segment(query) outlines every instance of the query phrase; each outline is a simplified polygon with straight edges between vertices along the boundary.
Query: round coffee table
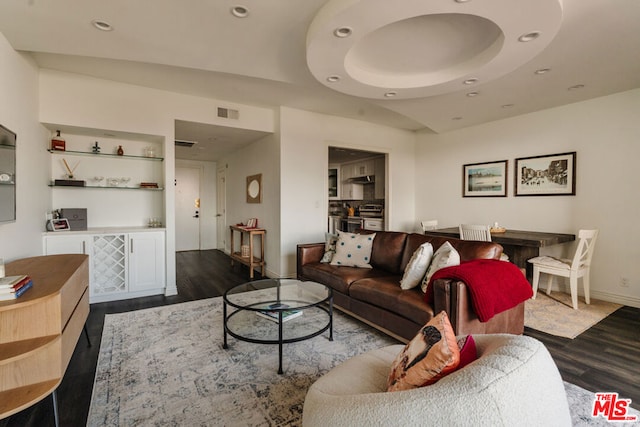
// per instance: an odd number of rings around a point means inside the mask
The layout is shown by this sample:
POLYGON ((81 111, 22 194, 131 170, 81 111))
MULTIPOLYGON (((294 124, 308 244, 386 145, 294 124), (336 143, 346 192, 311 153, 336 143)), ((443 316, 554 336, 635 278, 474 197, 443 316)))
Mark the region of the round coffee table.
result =
POLYGON ((223 299, 224 349, 228 348, 227 334, 239 340, 261 344, 279 344, 279 374, 283 374, 282 363, 283 344, 293 343, 309 339, 329 330, 329 340, 333 341, 333 297, 331 288, 315 282, 290 279, 265 279, 245 283, 234 287, 225 292, 223 299), (229 313, 228 306, 236 309, 229 313))

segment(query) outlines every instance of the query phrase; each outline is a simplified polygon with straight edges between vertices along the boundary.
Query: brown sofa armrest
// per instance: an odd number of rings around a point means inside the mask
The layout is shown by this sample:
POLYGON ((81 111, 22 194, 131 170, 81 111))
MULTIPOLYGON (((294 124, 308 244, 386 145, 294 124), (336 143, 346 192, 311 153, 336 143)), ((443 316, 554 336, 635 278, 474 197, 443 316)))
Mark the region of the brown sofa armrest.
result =
POLYGON ((313 263, 320 262, 325 252, 325 242, 320 243, 298 244, 297 247, 297 273, 299 279, 302 269, 302 265, 313 263))
POLYGON ((501 333, 522 334, 524 330, 524 302, 515 307, 497 314, 487 322, 480 322, 474 309, 469 290, 465 282, 448 279, 438 279, 433 282, 434 288, 434 315, 443 310, 447 312, 456 335, 501 333))

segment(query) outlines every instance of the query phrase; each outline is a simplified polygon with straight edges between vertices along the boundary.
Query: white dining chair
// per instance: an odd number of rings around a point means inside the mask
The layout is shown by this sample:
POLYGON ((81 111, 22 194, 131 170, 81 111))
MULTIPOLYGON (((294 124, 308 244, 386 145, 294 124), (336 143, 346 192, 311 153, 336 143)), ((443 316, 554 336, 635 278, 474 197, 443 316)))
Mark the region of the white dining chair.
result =
POLYGON ((433 230, 437 229, 438 225, 438 220, 424 220, 426 221, 421 221, 421 225, 423 233, 424 232, 429 230, 433 230))
POLYGON ((553 276, 569 277, 572 305, 574 309, 578 310, 578 279, 582 277, 584 289, 585 302, 590 305, 589 284, 590 265, 596 241, 598 234, 598 230, 579 230, 578 237, 578 244, 573 259, 560 259, 548 256, 540 256, 528 260, 529 263, 533 264, 533 299, 535 299, 539 283, 540 274, 544 273, 548 275, 548 281, 546 293, 550 295, 553 276))
POLYGON ((459 234, 461 240, 465 240, 484 241, 491 242, 490 225, 463 224, 459 224, 459 234))

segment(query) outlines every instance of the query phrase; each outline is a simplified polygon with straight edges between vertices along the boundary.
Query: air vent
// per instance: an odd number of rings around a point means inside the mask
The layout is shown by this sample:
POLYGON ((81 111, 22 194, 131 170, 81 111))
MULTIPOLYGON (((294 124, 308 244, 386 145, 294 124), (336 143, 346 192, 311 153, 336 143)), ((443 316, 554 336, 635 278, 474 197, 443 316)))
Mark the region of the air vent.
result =
POLYGON ((239 117, 239 111, 237 110, 219 107, 218 106, 217 112, 217 116, 221 118, 235 119, 236 121, 239 117))
POLYGON ((184 147, 190 148, 198 142, 196 141, 177 140, 175 140, 175 146, 184 147))

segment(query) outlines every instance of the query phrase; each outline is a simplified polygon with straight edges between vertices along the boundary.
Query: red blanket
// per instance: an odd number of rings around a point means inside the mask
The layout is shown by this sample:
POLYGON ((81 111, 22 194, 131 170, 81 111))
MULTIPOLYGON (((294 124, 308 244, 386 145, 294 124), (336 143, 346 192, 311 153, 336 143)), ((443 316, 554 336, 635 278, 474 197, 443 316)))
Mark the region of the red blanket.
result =
POLYGON ((433 301, 433 287, 432 282, 437 279, 453 279, 465 282, 470 291, 473 307, 481 322, 485 322, 491 319, 494 315, 511 308, 530 298, 533 294, 531 286, 517 266, 509 262, 491 259, 477 259, 462 263, 458 266, 448 267, 436 271, 428 284, 424 300, 431 305, 433 301))

